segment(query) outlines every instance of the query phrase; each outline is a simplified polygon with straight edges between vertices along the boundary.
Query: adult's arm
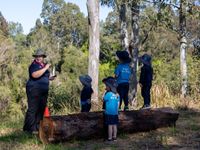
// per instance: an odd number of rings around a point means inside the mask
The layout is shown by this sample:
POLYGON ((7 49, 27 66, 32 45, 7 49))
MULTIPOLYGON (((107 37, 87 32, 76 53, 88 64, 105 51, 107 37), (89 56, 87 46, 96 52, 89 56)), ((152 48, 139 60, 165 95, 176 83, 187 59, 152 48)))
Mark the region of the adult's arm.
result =
POLYGON ((31 74, 33 78, 38 78, 42 76, 45 72, 45 71, 49 69, 50 65, 51 64, 45 64, 47 65, 43 68, 39 70, 34 72, 31 74))

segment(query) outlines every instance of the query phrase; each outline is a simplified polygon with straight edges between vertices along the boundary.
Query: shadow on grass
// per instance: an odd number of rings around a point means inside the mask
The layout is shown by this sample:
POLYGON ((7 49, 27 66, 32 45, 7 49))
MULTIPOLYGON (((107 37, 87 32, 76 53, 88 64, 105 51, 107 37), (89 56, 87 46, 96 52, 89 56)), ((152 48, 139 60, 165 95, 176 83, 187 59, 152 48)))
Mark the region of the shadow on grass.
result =
POLYGON ((26 133, 20 130, 14 130, 16 131, 11 131, 11 132, 6 134, 2 136, 0 136, 0 141, 3 142, 12 142, 21 143, 23 144, 31 142, 34 143, 41 143, 39 140, 39 138, 37 136, 29 134, 30 133, 26 133))

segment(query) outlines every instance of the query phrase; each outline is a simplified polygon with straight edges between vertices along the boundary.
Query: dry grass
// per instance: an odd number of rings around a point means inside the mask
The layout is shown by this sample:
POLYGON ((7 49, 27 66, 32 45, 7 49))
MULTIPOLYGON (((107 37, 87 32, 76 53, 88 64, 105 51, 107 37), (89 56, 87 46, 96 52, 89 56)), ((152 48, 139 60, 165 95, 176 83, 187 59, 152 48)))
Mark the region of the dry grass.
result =
POLYGON ((200 114, 199 110, 193 109, 189 109, 187 110, 179 110, 180 114, 176 127, 162 128, 154 131, 148 132, 144 132, 132 134, 128 134, 118 135, 118 142, 108 143, 104 142, 103 139, 75 141, 71 141, 54 145, 44 145, 40 142, 38 138, 34 136, 28 135, 22 132, 18 126, 17 128, 4 126, 0 128, 0 149, 3 150, 46 150, 106 150, 149 150, 156 150, 154 149, 165 150, 169 149, 171 150, 184 149, 189 150, 196 149, 200 149, 200 120, 199 118, 200 114))

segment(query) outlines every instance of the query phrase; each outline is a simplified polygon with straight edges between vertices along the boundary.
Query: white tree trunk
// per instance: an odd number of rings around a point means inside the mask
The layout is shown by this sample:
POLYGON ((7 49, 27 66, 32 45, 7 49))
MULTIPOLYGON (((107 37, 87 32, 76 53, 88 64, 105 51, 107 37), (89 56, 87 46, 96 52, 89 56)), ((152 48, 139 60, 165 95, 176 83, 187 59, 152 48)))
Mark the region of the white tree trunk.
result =
POLYGON ((132 52, 131 57, 132 55, 132 73, 131 80, 129 97, 129 101, 136 103, 135 99, 137 91, 137 69, 138 55, 139 49, 138 51, 139 43, 139 15, 140 11, 139 6, 139 2, 133 0, 131 8, 132 18, 132 35, 131 44, 133 49, 131 50, 132 52))
POLYGON ((122 47, 125 51, 125 49, 128 50, 129 45, 128 34, 127 27, 126 12, 127 11, 126 4, 124 3, 119 6, 120 22, 121 42, 122 47))
POLYGON ((184 98, 186 97, 187 93, 187 70, 186 53, 187 44, 186 33, 186 0, 180 0, 180 4, 179 17, 180 35, 180 63, 181 79, 181 97, 184 98))
POLYGON ((99 68, 99 51, 100 47, 99 36, 99 0, 87 0, 88 17, 89 29, 89 59, 88 74, 91 76, 92 80, 92 87, 94 91, 92 98, 93 103, 98 101, 98 86, 99 68))

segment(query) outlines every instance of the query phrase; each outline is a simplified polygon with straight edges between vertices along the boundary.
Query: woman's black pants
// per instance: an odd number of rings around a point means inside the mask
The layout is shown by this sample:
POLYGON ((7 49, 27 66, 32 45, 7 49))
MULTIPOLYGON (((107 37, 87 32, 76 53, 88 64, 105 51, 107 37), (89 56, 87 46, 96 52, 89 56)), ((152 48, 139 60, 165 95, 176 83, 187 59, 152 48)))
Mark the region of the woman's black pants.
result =
POLYGON ((29 132, 37 131, 39 130, 39 126, 40 120, 44 119, 43 118, 44 111, 47 103, 48 91, 48 89, 42 89, 30 87, 26 87, 26 91, 28 100, 28 109, 26 113, 24 124, 23 130, 29 132))

